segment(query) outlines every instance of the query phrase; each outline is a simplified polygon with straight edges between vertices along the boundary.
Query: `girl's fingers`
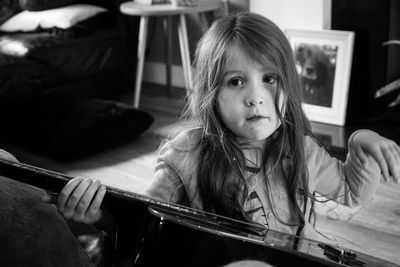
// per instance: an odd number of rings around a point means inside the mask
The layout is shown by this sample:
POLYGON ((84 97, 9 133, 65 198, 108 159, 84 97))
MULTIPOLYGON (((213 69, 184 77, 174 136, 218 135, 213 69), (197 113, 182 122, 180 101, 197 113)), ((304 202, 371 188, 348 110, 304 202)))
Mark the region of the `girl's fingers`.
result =
POLYGON ((390 172, 392 175, 395 182, 399 182, 400 178, 400 156, 396 148, 397 145, 390 147, 391 157, 389 163, 390 172))
MULTIPOLYGON (((394 150, 396 151, 398 156, 399 156, 399 160, 400 158, 400 145, 399 147, 396 143, 394 146, 394 150)), ((399 163, 400 165, 400 162, 399 163)))
POLYGON ((353 140, 349 141, 349 151, 353 150, 354 153, 349 155, 351 156, 355 155, 358 163, 361 162, 365 166, 368 162, 368 156, 372 156, 373 158, 378 164, 381 170, 384 180, 388 182, 390 174, 396 182, 400 181, 400 147, 393 141, 377 134, 372 134, 368 132, 359 132, 357 135, 353 136, 353 140))
POLYGON ((84 192, 76 206, 75 211, 75 216, 79 218, 80 217, 84 217, 84 216, 88 209, 93 199, 101 184, 100 181, 97 180, 90 183, 90 184, 84 192))
POLYGON ((396 157, 397 163, 399 166, 399 170, 400 168, 400 148, 395 142, 392 147, 391 146, 393 152, 396 157))
POLYGON ((62 212, 64 211, 65 207, 66 204, 71 194, 75 189, 81 182, 84 179, 80 177, 76 177, 68 182, 66 186, 61 191, 57 200, 57 206, 59 211, 62 212))
POLYGON ((96 214, 100 210, 101 204, 103 200, 106 193, 106 187, 103 185, 101 185, 99 189, 98 189, 95 197, 87 212, 91 214, 96 214))
POLYGON ((349 151, 351 158, 357 162, 357 164, 362 165, 362 163, 360 159, 357 154, 359 154, 355 151, 359 148, 359 146, 355 146, 353 142, 350 142, 349 145, 349 151))
POLYGON ((362 148, 360 146, 356 146, 354 150, 355 150, 356 156, 356 157, 361 165, 364 166, 366 165, 364 164, 366 164, 368 160, 366 155, 362 148))
POLYGON ((389 177, 389 171, 387 161, 390 157, 387 149, 381 149, 380 152, 375 154, 374 157, 380 167, 382 173, 385 180, 386 181, 388 181, 389 177))
POLYGON ((80 182, 75 188, 75 190, 71 193, 69 198, 65 205, 64 213, 64 217, 68 219, 70 219, 74 216, 75 210, 76 209, 79 202, 91 183, 91 179, 86 178, 80 182))

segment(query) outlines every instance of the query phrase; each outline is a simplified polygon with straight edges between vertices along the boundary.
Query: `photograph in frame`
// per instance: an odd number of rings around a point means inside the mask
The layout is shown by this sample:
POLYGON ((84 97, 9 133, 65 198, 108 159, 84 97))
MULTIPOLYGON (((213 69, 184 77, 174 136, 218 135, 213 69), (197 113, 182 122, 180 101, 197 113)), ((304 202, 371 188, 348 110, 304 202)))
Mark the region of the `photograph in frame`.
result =
POLYGON ((308 118, 312 121, 325 123, 343 126, 345 123, 349 85, 350 79, 354 40, 354 32, 347 31, 327 30, 286 30, 285 32, 293 50, 297 69, 302 84, 303 104, 303 108, 308 118))

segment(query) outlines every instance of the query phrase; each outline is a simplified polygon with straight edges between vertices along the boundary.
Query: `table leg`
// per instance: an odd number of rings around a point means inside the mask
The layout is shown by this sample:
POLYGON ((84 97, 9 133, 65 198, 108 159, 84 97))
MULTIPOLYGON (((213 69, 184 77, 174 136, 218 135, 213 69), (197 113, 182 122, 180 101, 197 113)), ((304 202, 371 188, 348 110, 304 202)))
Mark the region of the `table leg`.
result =
POLYGON ((185 80, 186 90, 191 90, 193 85, 192 76, 191 62, 189 48, 187 29, 186 22, 186 18, 184 14, 180 14, 179 16, 178 29, 179 38, 181 54, 183 68, 185 80))
POLYGON ((163 18, 163 22, 165 39, 165 47, 164 54, 165 52, 166 72, 167 93, 169 97, 170 96, 171 90, 171 64, 172 44, 172 39, 171 35, 172 35, 171 27, 172 21, 171 16, 167 16, 163 18))
POLYGON ((134 95, 134 107, 137 108, 139 107, 139 101, 142 83, 143 69, 144 65, 145 53, 147 37, 148 25, 149 18, 146 16, 141 16, 140 22, 139 35, 139 39, 137 55, 137 62, 136 79, 134 95))

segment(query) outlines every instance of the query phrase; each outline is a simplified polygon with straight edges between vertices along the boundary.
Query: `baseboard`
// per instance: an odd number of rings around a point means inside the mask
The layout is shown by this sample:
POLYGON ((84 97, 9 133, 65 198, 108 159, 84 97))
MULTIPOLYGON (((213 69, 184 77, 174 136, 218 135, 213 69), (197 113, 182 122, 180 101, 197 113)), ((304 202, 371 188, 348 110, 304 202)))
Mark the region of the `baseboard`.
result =
MULTIPOLYGON (((143 82, 147 82, 162 85, 166 85, 166 73, 165 64, 157 62, 146 61, 144 66, 143 77, 143 82)), ((171 85, 174 87, 178 87, 185 88, 185 84, 183 70, 182 66, 178 65, 171 65, 171 85)))

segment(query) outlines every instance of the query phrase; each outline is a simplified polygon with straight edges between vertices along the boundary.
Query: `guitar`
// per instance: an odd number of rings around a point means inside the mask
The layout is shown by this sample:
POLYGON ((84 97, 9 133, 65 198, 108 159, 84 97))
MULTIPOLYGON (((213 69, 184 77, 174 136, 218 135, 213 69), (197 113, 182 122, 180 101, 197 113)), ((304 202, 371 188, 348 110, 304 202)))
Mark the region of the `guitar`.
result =
MULTIPOLYGON (((146 208, 146 212, 141 219, 140 237, 138 235, 136 249, 132 256, 135 266, 157 266, 161 265, 174 266, 222 266, 238 262, 238 267, 242 263, 250 260, 254 263, 256 261, 265 266, 290 266, 294 265, 305 266, 398 266, 389 262, 358 252, 335 246, 267 229, 260 225, 245 222, 175 204, 158 201, 139 194, 125 191, 108 186, 103 205, 109 209, 119 209, 121 202, 135 210, 138 206, 146 208)), ((57 193, 61 190, 72 177, 56 172, 26 164, 0 159, 0 175, 57 193)))

